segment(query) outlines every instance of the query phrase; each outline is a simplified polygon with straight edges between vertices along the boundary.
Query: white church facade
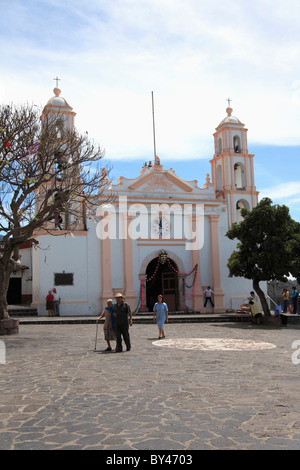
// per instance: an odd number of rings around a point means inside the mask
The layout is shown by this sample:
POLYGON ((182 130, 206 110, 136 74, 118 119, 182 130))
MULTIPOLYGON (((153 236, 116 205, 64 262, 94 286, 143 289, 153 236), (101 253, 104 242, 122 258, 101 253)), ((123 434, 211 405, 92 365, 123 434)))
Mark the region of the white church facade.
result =
MULTIPOLYGON (((36 307, 39 315, 46 315, 45 298, 49 290, 55 286, 61 298, 61 316, 98 315, 103 309, 108 298, 112 298, 118 292, 122 293, 134 312, 151 311, 158 294, 163 294, 170 311, 183 311, 187 310, 221 312, 227 309, 237 309, 252 289, 251 281, 241 278, 230 278, 226 263, 236 244, 225 236, 232 223, 241 221, 241 207, 252 209, 258 203, 258 193, 255 187, 253 157, 248 151, 247 130, 242 122, 232 115, 232 108, 227 107, 227 115, 217 127, 214 134, 214 157, 210 160, 211 176, 207 174, 203 186, 198 186, 197 180, 185 181, 171 169, 164 168, 158 157, 150 164, 145 164, 140 173, 131 179, 120 176, 116 184, 107 183, 104 194, 113 194, 115 199, 109 204, 98 205, 97 213, 86 211, 86 220, 81 221, 74 231, 69 230, 67 217, 62 220, 62 230, 53 229, 38 234, 39 248, 33 250, 32 261, 32 306, 36 307), (210 285, 214 293, 214 307, 203 307, 203 290, 210 285)), ((73 129, 75 113, 56 88, 54 97, 50 99, 42 113, 61 112, 69 129, 73 129)))

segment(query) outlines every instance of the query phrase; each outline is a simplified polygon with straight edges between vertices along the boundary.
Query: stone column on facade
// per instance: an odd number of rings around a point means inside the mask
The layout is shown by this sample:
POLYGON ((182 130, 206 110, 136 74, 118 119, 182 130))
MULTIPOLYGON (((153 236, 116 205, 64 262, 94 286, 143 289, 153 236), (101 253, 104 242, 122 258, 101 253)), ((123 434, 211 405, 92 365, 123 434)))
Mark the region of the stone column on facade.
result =
MULTIPOLYGON (((195 245, 191 250, 191 256, 192 268, 198 265, 196 281, 193 290, 192 303, 192 307, 194 311, 200 311, 203 303, 203 295, 201 287, 200 262, 200 258, 201 240, 198 238, 201 238, 202 227, 199 226, 200 223, 204 223, 203 216, 197 213, 191 215, 191 229, 193 229, 193 225, 197 234, 198 242, 193 244, 195 245)), ((194 275, 192 275, 190 279, 194 279, 194 275)))
POLYGON ((201 284, 200 263, 200 250, 192 250, 191 254, 192 256, 192 264, 193 268, 197 263, 198 265, 197 274, 193 297, 192 299, 193 305, 193 310, 196 311, 200 311, 203 305, 203 293, 201 288, 201 284))
POLYGON ((107 299, 112 297, 111 276, 111 249, 110 238, 108 237, 101 240, 101 269, 102 289, 101 298, 100 296, 101 304, 101 312, 105 308, 107 299))
POLYGON ((178 273, 177 275, 178 281, 178 310, 184 311, 187 310, 186 299, 185 300, 184 284, 183 282, 184 278, 186 277, 178 273))
POLYGON ((123 217, 123 222, 124 236, 123 245, 124 267, 124 290, 126 302, 130 305, 132 311, 134 311, 136 307, 136 296, 133 285, 133 258, 132 239, 129 233, 128 227, 132 216, 124 212, 123 217))
POLYGON ((216 313, 224 310, 224 294, 221 285, 220 262, 219 239, 219 229, 218 224, 219 216, 220 215, 216 214, 209 215, 210 225, 211 252, 211 261, 212 283, 212 289, 214 292, 214 312, 216 313))
POLYGON ((147 306, 147 285, 146 278, 147 280, 147 275, 146 273, 144 274, 139 274, 140 287, 141 291, 141 301, 139 309, 139 312, 148 312, 149 310, 149 308, 147 306), (143 289, 142 286, 142 282, 143 284, 143 289), (142 303, 143 301, 143 305, 142 303))

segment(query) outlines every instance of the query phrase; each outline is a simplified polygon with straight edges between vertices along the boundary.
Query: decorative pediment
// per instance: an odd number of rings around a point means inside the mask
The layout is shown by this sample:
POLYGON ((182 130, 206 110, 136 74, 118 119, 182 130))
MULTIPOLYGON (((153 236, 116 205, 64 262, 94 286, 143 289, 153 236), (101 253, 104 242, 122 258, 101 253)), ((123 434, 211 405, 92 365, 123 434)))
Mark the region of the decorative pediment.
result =
POLYGON ((150 192, 176 192, 179 190, 186 192, 190 192, 194 189, 190 185, 176 176, 173 170, 163 170, 161 165, 156 165, 152 168, 148 169, 146 173, 142 172, 141 176, 135 180, 132 184, 129 185, 128 189, 133 190, 145 191, 150 192))
POLYGON ((112 191, 116 193, 129 195, 135 193, 140 194, 140 197, 145 197, 145 193, 150 196, 153 194, 169 194, 173 197, 181 195, 190 197, 192 193, 199 197, 210 198, 214 197, 214 191, 213 186, 206 177, 206 183, 203 188, 199 188, 197 180, 185 181, 178 177, 173 169, 164 170, 162 165, 156 163, 152 166, 144 166, 141 171, 139 176, 133 179, 129 179, 121 176, 118 180, 117 184, 111 187, 112 191))

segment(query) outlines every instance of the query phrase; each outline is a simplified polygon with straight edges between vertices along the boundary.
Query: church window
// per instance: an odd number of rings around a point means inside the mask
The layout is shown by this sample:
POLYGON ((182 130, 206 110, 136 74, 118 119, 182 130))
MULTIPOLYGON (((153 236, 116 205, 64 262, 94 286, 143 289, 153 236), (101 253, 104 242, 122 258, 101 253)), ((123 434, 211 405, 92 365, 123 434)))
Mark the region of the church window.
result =
POLYGON ((67 273, 63 272, 61 273, 54 273, 54 285, 57 286, 73 286, 74 284, 74 274, 72 273, 67 273))
POLYGON ((250 210, 250 207, 248 201, 244 200, 238 200, 236 204, 236 219, 237 223, 239 223, 244 219, 241 213, 242 209, 245 208, 248 210, 250 210))
POLYGON ((236 153, 240 153, 241 151, 240 137, 236 135, 233 138, 233 144, 234 152, 236 153))
POLYGON ((242 165, 238 163, 237 162, 234 166, 234 178, 235 186, 237 190, 240 190, 245 188, 244 179, 244 171, 242 165))
POLYGON ((64 126, 65 125, 63 117, 62 118, 61 116, 56 119, 55 126, 56 134, 58 139, 62 139, 63 138, 65 133, 64 126))
POLYGON ((220 165, 218 165, 216 171, 217 187, 217 191, 221 191, 223 187, 222 174, 222 166, 220 165))
POLYGON ((56 172, 59 173, 63 171, 66 167, 67 166, 62 152, 60 151, 58 151, 54 153, 54 161, 56 165, 56 172))
POLYGON ((222 140, 220 137, 218 140, 218 154, 220 155, 222 152, 222 140))

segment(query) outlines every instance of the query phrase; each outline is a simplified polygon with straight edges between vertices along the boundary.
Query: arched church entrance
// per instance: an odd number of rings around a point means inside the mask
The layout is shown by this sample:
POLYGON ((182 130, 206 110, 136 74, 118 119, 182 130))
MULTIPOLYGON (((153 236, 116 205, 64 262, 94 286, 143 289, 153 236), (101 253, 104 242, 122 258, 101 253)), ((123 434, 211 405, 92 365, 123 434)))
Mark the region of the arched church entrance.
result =
POLYGON ((147 306, 149 311, 153 311, 153 307, 159 294, 163 294, 163 300, 167 303, 169 312, 178 310, 179 301, 178 288, 178 275, 177 277, 178 268, 175 262, 169 258, 164 263, 158 256, 151 261, 149 263, 146 269, 147 278, 146 287, 147 306))

